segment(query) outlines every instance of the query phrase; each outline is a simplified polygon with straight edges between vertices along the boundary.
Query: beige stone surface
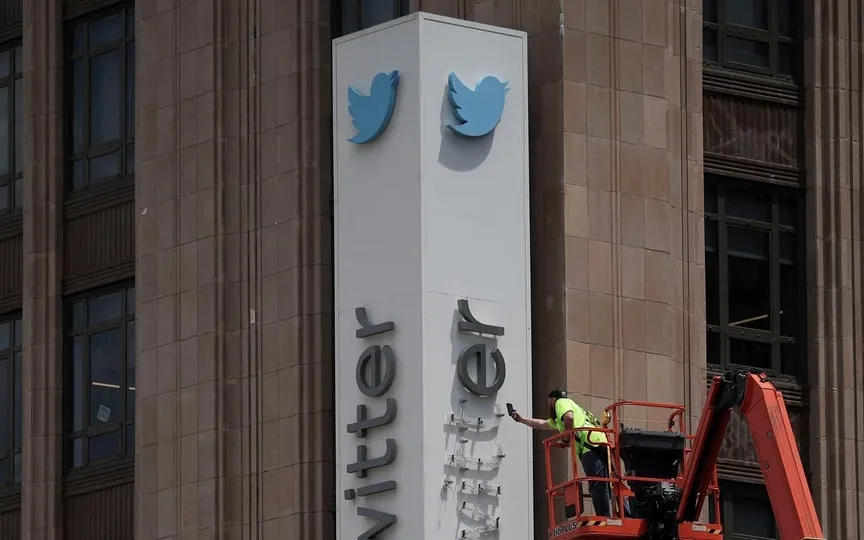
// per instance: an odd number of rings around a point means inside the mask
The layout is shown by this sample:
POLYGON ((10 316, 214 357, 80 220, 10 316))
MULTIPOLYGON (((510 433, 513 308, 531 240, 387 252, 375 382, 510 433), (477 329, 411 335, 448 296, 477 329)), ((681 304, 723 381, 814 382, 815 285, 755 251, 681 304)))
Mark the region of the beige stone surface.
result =
POLYGON ((158 270, 150 275, 139 274, 139 371, 145 379, 139 385, 139 462, 149 466, 138 471, 137 539, 193 538, 333 538, 334 469, 331 298, 329 95, 330 3, 310 1, 217 2, 213 0, 181 2, 139 1, 139 126, 137 195, 139 264, 158 270), (257 37, 249 33, 252 24, 261 30, 257 37))

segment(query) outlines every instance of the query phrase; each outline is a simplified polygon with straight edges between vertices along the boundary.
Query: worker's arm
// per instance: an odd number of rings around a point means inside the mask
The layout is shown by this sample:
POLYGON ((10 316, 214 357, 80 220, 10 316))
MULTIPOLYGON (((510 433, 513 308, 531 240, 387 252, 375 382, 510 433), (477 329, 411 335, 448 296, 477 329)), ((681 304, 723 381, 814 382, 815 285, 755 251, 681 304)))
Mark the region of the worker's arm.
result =
MULTIPOLYGON (((572 411, 568 411, 562 418, 562 420, 565 426, 565 431, 569 431, 574 429, 574 416, 572 411)), ((569 435, 562 438, 563 442, 567 443, 570 439, 569 435)))
POLYGON ((518 412, 514 412, 512 416, 514 420, 527 426, 533 429, 539 430, 556 431, 553 427, 549 425, 548 421, 543 419, 529 418, 525 418, 521 416, 518 412))

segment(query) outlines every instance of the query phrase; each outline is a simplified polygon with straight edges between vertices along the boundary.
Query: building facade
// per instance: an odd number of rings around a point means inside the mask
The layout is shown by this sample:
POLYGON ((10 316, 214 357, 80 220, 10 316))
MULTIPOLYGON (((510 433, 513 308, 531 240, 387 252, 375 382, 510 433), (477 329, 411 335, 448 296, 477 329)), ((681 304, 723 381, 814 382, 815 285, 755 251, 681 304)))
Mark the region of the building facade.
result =
MULTIPOLYGON (((784 391, 827 538, 864 538, 864 318, 862 172, 864 5, 850 0, 140 0, 3 0, 0 4, 0 540, 279 538, 316 540, 335 538, 332 256, 331 38, 418 10, 528 31, 530 96, 534 405, 537 412, 549 387, 561 380, 596 412, 615 399, 674 401, 690 406, 693 426, 711 374, 738 364, 767 369, 784 391)), ((720 468, 726 537, 776 538, 776 529, 745 425, 736 420, 728 432, 720 468)), ((536 459, 535 507, 537 539, 545 536, 542 459, 536 459)))

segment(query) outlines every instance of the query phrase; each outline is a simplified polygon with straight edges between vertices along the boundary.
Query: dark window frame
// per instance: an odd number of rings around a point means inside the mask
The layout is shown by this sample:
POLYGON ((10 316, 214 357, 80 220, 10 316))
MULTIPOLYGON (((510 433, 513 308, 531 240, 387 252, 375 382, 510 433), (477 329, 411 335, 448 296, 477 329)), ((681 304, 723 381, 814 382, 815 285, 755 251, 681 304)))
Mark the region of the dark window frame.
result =
POLYGON ((20 39, 15 39, 0 45, 0 54, 9 53, 9 75, 0 78, 0 87, 8 88, 7 102, 8 108, 8 156, 9 172, 0 171, 0 191, 6 191, 7 208, 0 208, 0 218, 22 214, 23 208, 23 178, 24 174, 23 121, 23 46, 20 39), (20 142, 21 146, 21 171, 16 171, 17 164, 16 145, 20 142), (22 127, 20 138, 17 131, 19 113, 22 127), (18 93, 22 94, 20 103, 22 111, 18 112, 18 93))
MULTIPOLYGON (((135 283, 131 280, 125 280, 117 283, 88 290, 65 298, 64 305, 64 463, 66 471, 83 471, 108 464, 134 460, 134 446, 130 449, 127 444, 127 429, 131 428, 134 434, 136 420, 134 408, 130 412, 127 407, 130 392, 135 392, 134 380, 130 381, 129 366, 128 331, 133 333, 133 348, 136 317, 134 305, 130 313, 129 304, 135 301, 135 283), (112 329, 119 329, 122 351, 122 375, 124 391, 119 419, 99 424, 92 424, 90 416, 90 388, 91 384, 89 336, 112 329), (120 316, 91 326, 89 320, 88 301, 120 292, 120 316), (83 364, 82 383, 84 389, 81 407, 81 430, 75 430, 74 371, 74 341, 75 337, 83 337, 82 360, 83 364), (90 460, 89 438, 115 432, 120 434, 117 456, 95 461, 90 460), (85 308, 85 325, 79 329, 74 327, 74 306, 83 301, 85 308), (76 439, 82 440, 82 464, 77 467, 74 462, 74 444, 76 439)), ((137 357, 134 366, 137 374, 137 357)))
POLYGON ((406 15, 410 13, 410 0, 339 0, 334 8, 332 13, 333 21, 333 31, 334 37, 342 36, 366 29, 372 25, 365 24, 361 19, 362 7, 363 2, 388 2, 392 5, 393 13, 391 19, 395 19, 406 15))
POLYGON ((3 314, 0 318, 0 325, 9 324, 7 330, 9 347, 4 349, 0 350, 0 361, 5 372, 6 380, 12 391, 5 395, 0 395, 0 414, 8 415, 7 419, 9 432, 4 437, 8 443, 0 448, 0 461, 6 460, 2 466, 5 470, 3 475, 9 480, 0 484, 0 492, 20 489, 21 481, 21 457, 23 445, 23 385, 21 367, 16 365, 15 357, 19 355, 17 364, 23 364, 23 321, 21 311, 3 314), (15 457, 19 458, 18 479, 15 478, 15 457), (16 397, 15 392, 16 384, 21 395, 16 397), (16 402, 20 397, 21 401, 16 408, 16 402))
POLYGON ((716 20, 710 20, 710 15, 703 12, 703 64, 724 69, 751 73, 782 81, 797 82, 802 75, 801 27, 802 13, 800 0, 789 0, 796 11, 794 19, 795 28, 792 37, 780 34, 780 22, 779 15, 781 0, 767 0, 768 6, 769 28, 765 30, 727 22, 727 0, 716 0, 716 20), (769 46, 768 67, 726 60, 725 46, 727 38, 737 38, 755 42, 764 43, 769 46), (790 45, 793 49, 792 53, 793 59, 791 73, 781 73, 780 68, 780 45, 790 45), (713 31, 716 41, 717 59, 709 59, 705 57, 705 46, 707 38, 713 31))
POLYGON ((764 370, 770 375, 777 376, 797 386, 806 379, 807 372, 806 359, 806 298, 805 207, 804 193, 802 189, 749 180, 705 174, 706 293, 706 327, 709 344, 708 364, 723 370, 754 367, 734 362, 730 355, 730 338, 767 344, 771 345, 771 367, 764 370), (727 232, 729 226, 770 233, 769 256, 770 278, 770 330, 765 330, 740 326, 730 326, 729 315, 729 281, 727 232), (780 233, 795 235, 795 266, 797 270, 797 325, 795 336, 783 335, 781 331, 780 250, 780 233), (771 223, 728 216, 726 212, 726 193, 729 188, 741 189, 771 196, 771 223), (718 287, 717 293, 718 319, 716 324, 710 322, 711 315, 707 312, 710 292, 707 276, 709 223, 715 222, 717 231, 718 287), (780 224, 780 198, 791 199, 794 203, 795 226, 780 224), (781 353, 783 345, 793 345, 794 369, 784 371, 781 353), (719 363, 711 362, 710 342, 712 335, 719 336, 719 363), (713 187, 716 191, 716 212, 709 211, 708 200, 713 187))
POLYGON ((116 186, 134 182, 135 170, 135 127, 134 114, 136 86, 135 67, 136 55, 135 10, 134 2, 125 1, 81 16, 66 22, 64 38, 65 78, 64 97, 68 113, 64 115, 64 125, 66 180, 64 184, 67 197, 72 198, 94 191, 116 188, 116 186), (121 50, 119 71, 121 75, 118 117, 121 134, 120 138, 91 146, 91 87, 90 83, 92 58, 116 50, 121 50), (123 24, 122 37, 99 47, 89 48, 89 27, 94 23, 112 16, 121 12, 123 24), (83 62, 83 86, 82 90, 83 110, 81 114, 82 129, 82 152, 75 152, 75 61, 83 62), (95 183, 91 181, 91 164, 93 160, 119 151, 119 173, 95 183), (79 27, 83 36, 83 51, 75 51, 75 32, 79 27), (81 186, 75 187, 75 164, 80 162, 82 170, 81 186), (127 103, 131 92, 133 109, 131 123, 127 103), (132 66, 127 60, 131 52, 132 66))

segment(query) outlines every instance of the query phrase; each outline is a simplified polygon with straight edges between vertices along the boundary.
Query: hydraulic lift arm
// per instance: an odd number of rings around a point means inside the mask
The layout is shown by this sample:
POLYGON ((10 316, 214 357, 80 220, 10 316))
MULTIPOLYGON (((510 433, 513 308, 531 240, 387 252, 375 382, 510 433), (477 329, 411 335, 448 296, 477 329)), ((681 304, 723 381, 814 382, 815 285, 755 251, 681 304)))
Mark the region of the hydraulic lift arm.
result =
POLYGON ((764 374, 741 371, 734 371, 714 378, 684 472, 681 497, 677 517, 679 521, 698 521, 733 407, 738 407, 747 421, 762 470, 772 508, 782 540, 824 539, 823 534, 811 495, 782 395, 764 374))

